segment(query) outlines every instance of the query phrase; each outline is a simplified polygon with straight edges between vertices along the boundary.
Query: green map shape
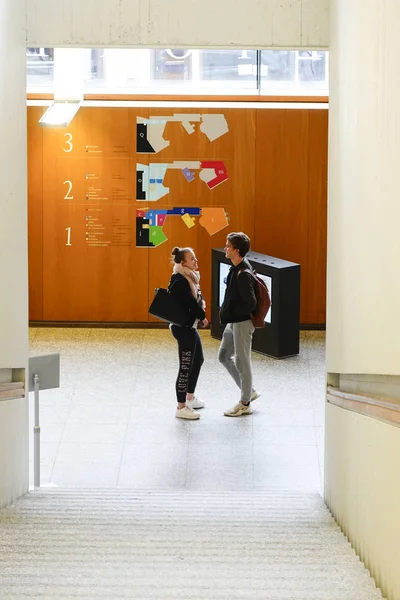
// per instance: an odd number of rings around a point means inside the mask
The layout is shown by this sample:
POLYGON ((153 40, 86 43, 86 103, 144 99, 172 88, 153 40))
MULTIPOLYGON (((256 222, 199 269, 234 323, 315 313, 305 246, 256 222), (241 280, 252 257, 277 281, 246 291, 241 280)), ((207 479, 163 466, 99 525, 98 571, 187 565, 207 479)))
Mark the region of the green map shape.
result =
POLYGON ((165 235, 163 231, 162 226, 149 226, 149 241, 156 246, 157 246, 164 242, 168 239, 166 235, 165 235))

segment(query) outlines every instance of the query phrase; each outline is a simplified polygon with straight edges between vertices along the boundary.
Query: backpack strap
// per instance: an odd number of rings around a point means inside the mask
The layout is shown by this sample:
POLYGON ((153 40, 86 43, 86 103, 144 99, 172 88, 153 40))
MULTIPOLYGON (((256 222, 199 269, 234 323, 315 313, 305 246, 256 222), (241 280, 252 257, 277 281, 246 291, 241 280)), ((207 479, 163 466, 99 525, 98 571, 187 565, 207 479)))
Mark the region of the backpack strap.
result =
POLYGON ((238 270, 238 274, 236 275, 238 275, 243 272, 250 272, 248 273, 253 274, 253 270, 251 268, 245 267, 243 268, 242 268, 238 270))
POLYGON ((254 285, 254 271, 246 267, 247 268, 240 269, 237 274, 237 278, 238 277, 240 273, 245 272, 249 272, 252 277, 253 283, 254 285))

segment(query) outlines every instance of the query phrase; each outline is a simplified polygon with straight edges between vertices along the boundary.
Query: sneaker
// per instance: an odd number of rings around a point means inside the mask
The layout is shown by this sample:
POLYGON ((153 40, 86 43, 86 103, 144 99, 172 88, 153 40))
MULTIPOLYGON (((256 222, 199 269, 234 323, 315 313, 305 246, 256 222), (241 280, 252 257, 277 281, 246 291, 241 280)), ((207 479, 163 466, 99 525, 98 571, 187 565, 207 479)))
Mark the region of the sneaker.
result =
POLYGON ((232 409, 225 411, 224 414, 225 416, 234 417, 238 417, 244 415, 249 415, 253 413, 252 409, 250 405, 246 406, 240 402, 239 403, 235 405, 232 409))
POLYGON ((196 396, 192 399, 194 400, 186 400, 186 406, 192 409, 199 409, 204 408, 205 404, 206 403, 196 396))
POLYGON ((180 409, 176 408, 176 418, 187 419, 192 420, 196 420, 200 418, 200 416, 196 411, 191 408, 187 406, 183 407, 185 408, 180 409))
POLYGON ((251 396, 250 401, 252 402, 257 399, 261 396, 261 393, 256 390, 253 390, 251 394, 251 396))

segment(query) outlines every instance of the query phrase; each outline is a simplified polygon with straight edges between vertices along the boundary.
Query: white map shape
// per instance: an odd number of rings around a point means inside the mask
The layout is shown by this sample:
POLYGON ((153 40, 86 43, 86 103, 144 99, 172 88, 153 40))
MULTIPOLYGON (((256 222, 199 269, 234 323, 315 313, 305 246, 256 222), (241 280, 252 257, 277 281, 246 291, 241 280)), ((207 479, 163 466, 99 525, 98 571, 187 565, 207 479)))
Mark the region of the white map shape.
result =
MULTIPOLYGON (((229 132, 227 121, 223 114, 183 114, 177 113, 170 116, 157 116, 147 118, 141 117, 137 117, 137 125, 146 125, 146 132, 137 133, 144 139, 147 137, 147 141, 153 149, 154 153, 158 153, 169 146, 170 142, 164 138, 165 127, 168 122, 180 122, 188 134, 193 134, 196 130, 196 126, 192 123, 200 123, 200 131, 206 135, 210 141, 214 141, 229 132)), ((141 150, 139 142, 137 152, 147 154, 152 153, 150 150, 141 150)))
MULTIPOLYGON (((172 161, 174 162, 169 164, 161 163, 151 163, 149 166, 137 163, 136 170, 143 172, 142 179, 142 188, 146 195, 146 196, 143 200, 137 199, 139 201, 158 201, 169 193, 170 188, 163 185, 163 180, 168 169, 176 169, 181 171, 186 168, 195 170, 199 170, 201 166, 200 161, 172 161)), ((215 172, 211 169, 210 170, 215 178, 215 172)))
POLYGON ((202 122, 200 126, 200 130, 207 136, 210 141, 214 141, 225 134, 229 131, 227 120, 223 114, 203 114, 202 117, 202 122))
POLYGON ((206 183, 207 183, 212 180, 215 179, 215 170, 210 168, 206 168, 201 170, 199 174, 199 178, 206 183))

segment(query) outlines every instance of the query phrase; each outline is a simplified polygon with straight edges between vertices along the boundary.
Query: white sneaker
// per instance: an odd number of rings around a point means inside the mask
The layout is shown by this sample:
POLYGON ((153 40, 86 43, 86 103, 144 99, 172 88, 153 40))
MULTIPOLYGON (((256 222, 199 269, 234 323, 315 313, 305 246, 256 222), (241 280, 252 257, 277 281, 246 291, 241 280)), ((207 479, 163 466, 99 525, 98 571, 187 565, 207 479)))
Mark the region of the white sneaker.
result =
POLYGON ((192 409, 199 409, 204 408, 205 404, 206 403, 196 396, 192 399, 194 400, 186 400, 186 406, 192 409))
POLYGON ((196 420, 200 418, 200 416, 196 411, 191 408, 187 406, 183 407, 185 408, 180 409, 176 408, 176 418, 187 419, 192 420, 196 420))
POLYGON ((251 394, 251 396, 250 401, 252 402, 257 399, 261 396, 261 393, 256 390, 253 390, 251 394))
POLYGON ((237 417, 245 415, 249 415, 253 412, 251 407, 249 403, 248 407, 240 402, 239 403, 235 405, 232 409, 225 411, 224 414, 226 416, 233 417, 237 417))

